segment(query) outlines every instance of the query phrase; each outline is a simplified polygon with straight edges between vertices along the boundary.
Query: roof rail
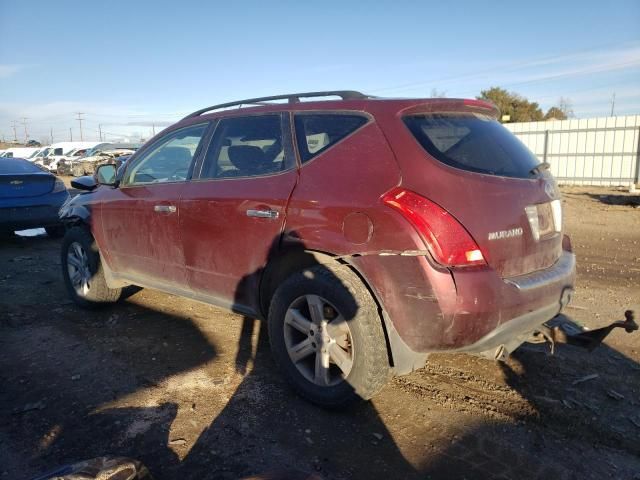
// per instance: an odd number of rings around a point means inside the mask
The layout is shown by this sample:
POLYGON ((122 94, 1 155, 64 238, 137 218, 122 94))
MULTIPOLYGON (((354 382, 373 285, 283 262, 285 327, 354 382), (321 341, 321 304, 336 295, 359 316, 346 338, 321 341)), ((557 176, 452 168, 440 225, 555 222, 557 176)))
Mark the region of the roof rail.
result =
POLYGON ((299 103, 301 98, 323 97, 330 96, 338 96, 345 100, 367 99, 372 97, 357 91, 342 90, 340 91, 308 92, 304 93, 297 93, 247 99, 220 104, 201 109, 192 113, 185 117, 185 119, 199 116, 207 112, 234 106, 257 104, 264 104, 263 102, 278 100, 288 100, 288 103, 299 103))

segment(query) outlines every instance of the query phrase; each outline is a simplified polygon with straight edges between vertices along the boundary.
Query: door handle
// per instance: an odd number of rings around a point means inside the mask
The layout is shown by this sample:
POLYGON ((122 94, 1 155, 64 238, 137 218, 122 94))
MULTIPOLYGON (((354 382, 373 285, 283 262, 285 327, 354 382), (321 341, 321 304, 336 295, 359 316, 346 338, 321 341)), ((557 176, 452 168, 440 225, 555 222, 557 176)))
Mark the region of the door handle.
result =
POLYGON ((171 205, 155 205, 154 207, 154 211, 158 213, 174 213, 178 210, 175 206, 171 205))
POLYGON ((276 219, 279 217, 279 212, 274 210, 262 210, 248 209, 245 214, 249 217, 263 218, 276 219))

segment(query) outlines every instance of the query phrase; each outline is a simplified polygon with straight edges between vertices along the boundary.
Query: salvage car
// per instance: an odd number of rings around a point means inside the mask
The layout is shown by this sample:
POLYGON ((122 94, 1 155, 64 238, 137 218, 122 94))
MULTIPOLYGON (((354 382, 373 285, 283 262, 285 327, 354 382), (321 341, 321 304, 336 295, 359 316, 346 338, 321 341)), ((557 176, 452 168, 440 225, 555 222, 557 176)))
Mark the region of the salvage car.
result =
POLYGON ((59 175, 71 175, 73 162, 77 161, 85 156, 89 149, 87 148, 77 148, 72 150, 62 157, 57 163, 57 169, 56 173, 59 175))
POLYGON ((118 159, 123 156, 129 156, 136 152, 135 150, 129 149, 114 149, 112 150, 108 150, 95 152, 93 155, 84 157, 73 161, 70 165, 71 174, 74 176, 92 175, 100 165, 109 164, 119 165, 118 159))
POLYGON ((405 374, 423 366, 432 352, 468 352, 502 359, 558 314, 571 298, 575 276, 575 259, 569 238, 564 234, 559 190, 547 167, 495 119, 500 115, 495 105, 479 100, 447 99, 381 99, 350 91, 284 95, 244 100, 198 110, 153 138, 131 157, 120 174, 113 165, 100 165, 94 178, 82 177, 71 184, 88 192, 77 196, 60 210, 68 229, 61 250, 62 272, 70 297, 80 306, 93 307, 118 301, 123 288, 130 285, 152 288, 214 304, 267 321, 272 353, 285 377, 299 394, 320 405, 336 407, 358 398, 369 399, 395 374, 405 374), (339 100, 317 99, 337 95, 339 100))
POLYGON ((44 227, 48 235, 54 237, 61 237, 65 231, 57 213, 65 201, 70 197, 64 183, 52 174, 43 170, 27 160, 16 158, 5 158, 0 163, 0 232, 5 233, 32 228, 44 227))
POLYGON ((93 147, 99 143, 97 142, 88 142, 83 141, 79 142, 60 142, 53 144, 47 148, 44 156, 35 161, 55 174, 58 168, 58 163, 73 151, 80 149, 88 149, 93 147))

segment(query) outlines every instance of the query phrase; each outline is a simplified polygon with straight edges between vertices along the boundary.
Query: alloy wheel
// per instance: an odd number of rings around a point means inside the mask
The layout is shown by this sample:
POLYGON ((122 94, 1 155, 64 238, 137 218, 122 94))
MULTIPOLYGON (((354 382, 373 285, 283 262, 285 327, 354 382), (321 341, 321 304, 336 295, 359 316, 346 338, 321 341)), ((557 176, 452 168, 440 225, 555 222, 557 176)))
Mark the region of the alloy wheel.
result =
POLYGON ((77 242, 73 242, 69 246, 67 253, 67 267, 71 283, 75 291, 79 296, 84 297, 89 293, 91 286, 91 281, 92 275, 90 269, 88 256, 85 250, 81 244, 77 242))
POLYGON ((285 345, 290 358, 297 369, 306 379, 317 385, 325 387, 339 384, 347 378, 353 366, 355 352, 353 347, 352 334, 347 321, 335 306, 320 296, 308 294, 298 298, 291 303, 286 313, 284 323, 284 333, 285 345))

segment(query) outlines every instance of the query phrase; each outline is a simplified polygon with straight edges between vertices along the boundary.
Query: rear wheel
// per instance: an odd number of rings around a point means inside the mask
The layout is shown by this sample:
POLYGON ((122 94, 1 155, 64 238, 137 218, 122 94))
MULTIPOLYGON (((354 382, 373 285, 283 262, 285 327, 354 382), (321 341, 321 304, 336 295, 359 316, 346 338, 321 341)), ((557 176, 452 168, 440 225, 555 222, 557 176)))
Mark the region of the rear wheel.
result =
POLYGON ((340 265, 333 266, 319 265, 293 275, 279 287, 273 297, 269 313, 269 335, 273 355, 288 381, 299 394, 316 404, 328 407, 339 407, 358 399, 368 400, 384 386, 390 376, 390 369, 384 333, 375 302, 362 282, 348 267, 340 265))
POLYGON ((121 288, 115 289, 109 288, 106 282, 97 246, 90 232, 85 227, 73 227, 66 234, 63 241, 61 253, 61 260, 63 277, 70 296, 79 306, 90 308, 115 302, 121 297, 121 288))

